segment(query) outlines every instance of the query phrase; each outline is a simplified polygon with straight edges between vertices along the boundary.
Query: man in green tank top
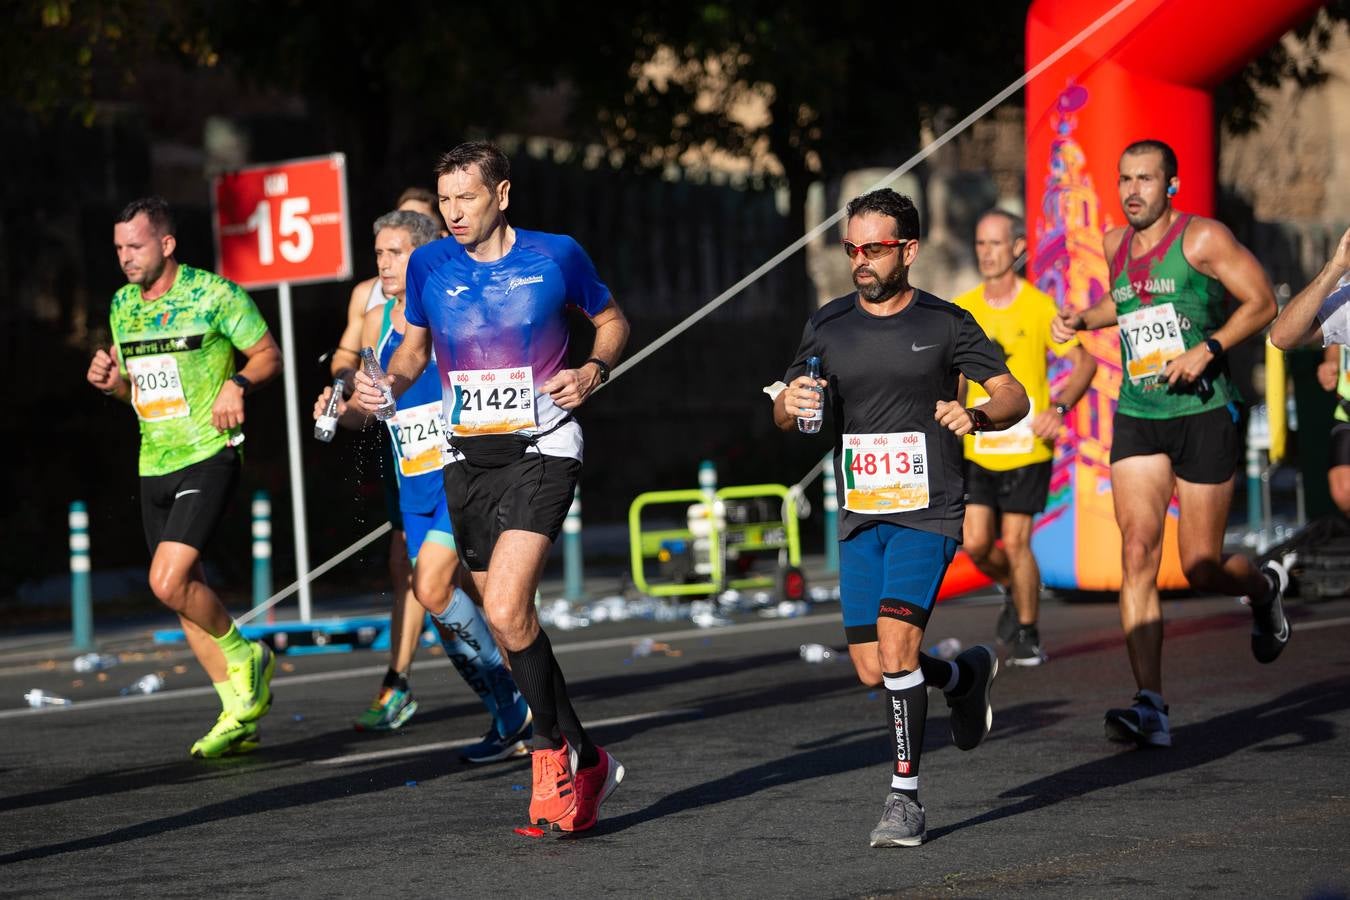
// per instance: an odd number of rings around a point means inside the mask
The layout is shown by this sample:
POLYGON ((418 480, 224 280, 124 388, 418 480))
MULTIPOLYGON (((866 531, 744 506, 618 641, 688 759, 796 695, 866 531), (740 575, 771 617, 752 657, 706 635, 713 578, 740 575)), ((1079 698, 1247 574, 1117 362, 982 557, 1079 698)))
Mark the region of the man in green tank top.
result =
POLYGON ((148 580, 156 597, 179 616, 187 641, 217 690, 223 708, 213 728, 190 748, 194 757, 216 757, 257 747, 257 720, 270 709, 273 656, 265 645, 244 640, 222 603, 206 582, 200 556, 221 518, 239 475, 238 445, 243 442, 244 396, 278 374, 282 357, 251 297, 236 285, 212 273, 181 264, 175 259, 176 241, 169 206, 159 197, 129 203, 114 226, 114 246, 128 283, 114 295, 109 313, 114 346, 95 352, 86 379, 105 394, 131 405, 137 414, 141 438, 139 460, 141 510, 146 539, 152 556, 148 580), (235 350, 247 358, 243 369, 235 373, 235 350))
POLYGON ((1333 501, 1343 514, 1350 516, 1350 370, 1350 281, 1350 229, 1346 230, 1333 254, 1313 281, 1291 300, 1281 312, 1271 329, 1271 340, 1279 349, 1289 350, 1309 343, 1326 347, 1327 357, 1319 374, 1323 387, 1338 394, 1338 401, 1332 433, 1332 447, 1328 478, 1333 501))
POLYGON ((1228 374, 1225 355, 1233 346, 1258 334, 1275 318, 1273 289, 1255 257, 1218 221, 1179 212, 1171 203, 1180 187, 1175 152, 1162 141, 1142 140, 1126 147, 1119 161, 1118 192, 1128 226, 1111 229, 1104 236, 1104 255, 1110 263, 1110 289, 1092 306, 1080 312, 1063 311, 1051 327, 1054 340, 1065 341, 1079 330, 1120 326, 1121 384, 1111 447, 1112 497, 1122 537, 1121 620, 1138 690, 1130 707, 1107 711, 1104 730, 1110 739, 1147 746, 1171 746, 1167 707, 1162 698, 1162 615, 1157 585, 1167 508, 1175 490, 1179 507, 1178 540, 1182 568, 1193 589, 1252 599, 1252 653, 1262 663, 1274 661, 1289 639, 1289 627, 1281 606, 1287 575, 1277 562, 1258 568, 1247 556, 1222 554, 1222 542, 1243 445, 1238 425, 1240 397, 1228 374), (1234 298, 1237 307, 1225 319, 1224 296, 1234 298))

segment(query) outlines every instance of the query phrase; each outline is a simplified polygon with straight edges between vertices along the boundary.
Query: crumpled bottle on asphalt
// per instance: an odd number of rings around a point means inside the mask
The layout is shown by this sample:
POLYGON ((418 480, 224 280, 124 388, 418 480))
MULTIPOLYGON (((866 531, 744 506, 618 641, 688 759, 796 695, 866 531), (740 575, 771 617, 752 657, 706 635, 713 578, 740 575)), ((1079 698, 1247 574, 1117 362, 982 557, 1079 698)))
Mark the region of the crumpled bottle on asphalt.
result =
POLYGON ((962 649, 962 644, 960 640, 953 637, 949 637, 942 640, 928 649, 927 653, 931 656, 946 660, 954 660, 962 649))
POLYGON ((808 663, 823 663, 833 661, 837 656, 836 651, 832 648, 816 643, 801 645, 799 651, 801 659, 808 663))
POLYGON ((161 690, 165 684, 164 679, 155 672, 142 677, 133 684, 121 690, 121 695, 143 694, 148 695, 161 690))
POLYGON ((25 701, 33 708, 41 708, 47 706, 71 706, 74 702, 65 698, 47 693, 40 689, 32 689, 24 694, 25 701))
POLYGON ((110 668, 118 664, 118 660, 116 656, 106 654, 86 653, 75 658, 72 662, 74 671, 82 673, 95 672, 110 668))

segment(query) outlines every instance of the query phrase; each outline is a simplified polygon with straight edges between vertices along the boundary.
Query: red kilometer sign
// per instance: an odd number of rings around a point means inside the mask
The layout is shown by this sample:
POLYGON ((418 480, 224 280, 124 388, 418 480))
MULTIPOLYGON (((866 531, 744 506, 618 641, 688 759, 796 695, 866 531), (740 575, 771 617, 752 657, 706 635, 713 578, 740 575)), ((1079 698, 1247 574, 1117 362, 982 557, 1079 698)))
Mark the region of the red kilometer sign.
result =
POLYGON ((352 270, 345 182, 345 155, 332 155, 253 166, 216 176, 212 186, 214 232, 219 274, 246 288, 261 288, 279 285, 350 279, 352 270))

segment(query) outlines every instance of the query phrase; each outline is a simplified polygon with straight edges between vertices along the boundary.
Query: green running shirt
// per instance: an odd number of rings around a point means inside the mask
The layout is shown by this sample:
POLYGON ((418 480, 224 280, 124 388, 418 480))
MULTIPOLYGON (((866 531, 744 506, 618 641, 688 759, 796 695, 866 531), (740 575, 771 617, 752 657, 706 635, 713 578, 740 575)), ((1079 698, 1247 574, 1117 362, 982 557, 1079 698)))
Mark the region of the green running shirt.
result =
POLYGON ((156 476, 171 473, 213 456, 241 434, 239 430, 219 433, 211 423, 211 409, 222 386, 235 372, 234 351, 252 347, 268 333, 267 324, 249 295, 239 286, 213 273, 180 264, 174 284, 166 294, 153 301, 144 300, 140 285, 127 284, 111 299, 110 324, 122 375, 132 385, 132 404, 140 421, 139 475, 156 476))
POLYGON ((1198 388, 1172 389, 1158 377, 1167 361, 1203 342, 1223 324, 1223 300, 1226 293, 1222 283, 1199 272, 1184 258, 1183 235, 1192 215, 1181 214, 1158 245, 1136 259, 1129 256, 1134 230, 1128 228, 1111 263, 1111 291, 1119 321, 1122 377, 1117 410, 1122 414, 1149 419, 1168 419, 1211 411, 1242 400, 1221 362, 1214 363, 1206 373, 1213 391, 1206 396, 1198 388))

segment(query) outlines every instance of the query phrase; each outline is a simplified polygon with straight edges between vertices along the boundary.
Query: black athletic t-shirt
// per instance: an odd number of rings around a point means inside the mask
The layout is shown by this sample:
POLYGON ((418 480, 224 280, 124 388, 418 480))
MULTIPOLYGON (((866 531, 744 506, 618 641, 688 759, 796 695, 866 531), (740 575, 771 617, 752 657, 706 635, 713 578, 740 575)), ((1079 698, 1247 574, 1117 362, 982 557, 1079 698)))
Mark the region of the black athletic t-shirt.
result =
POLYGON ((900 313, 890 316, 870 315, 856 293, 832 300, 808 319, 795 360, 784 376, 786 383, 805 373, 807 358, 819 355, 835 432, 835 468, 839 507, 839 539, 843 541, 865 525, 885 521, 961 540, 964 505, 961 440, 933 418, 938 400, 956 400, 960 372, 977 383, 1008 372, 1003 356, 968 312, 959 307, 916 288, 914 300, 900 313))

